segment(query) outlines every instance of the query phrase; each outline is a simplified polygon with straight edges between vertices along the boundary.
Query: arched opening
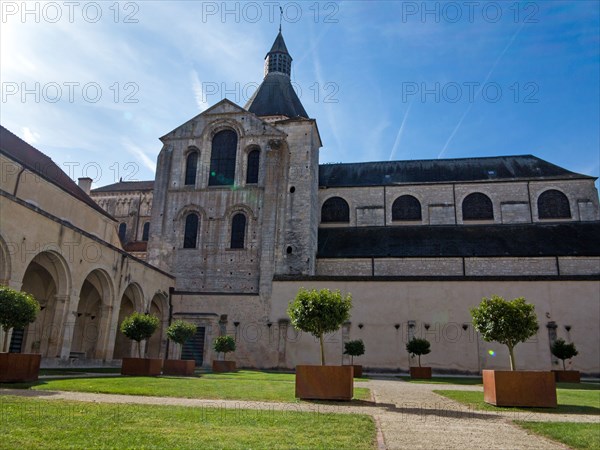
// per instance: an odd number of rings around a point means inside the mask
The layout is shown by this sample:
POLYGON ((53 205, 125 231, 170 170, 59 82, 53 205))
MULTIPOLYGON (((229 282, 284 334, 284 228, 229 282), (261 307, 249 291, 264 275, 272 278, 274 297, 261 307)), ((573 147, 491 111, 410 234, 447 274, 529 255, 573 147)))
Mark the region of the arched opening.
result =
POLYGON ((13 330, 11 342, 11 351, 30 353, 39 353, 44 357, 59 357, 63 336, 64 311, 68 303, 69 281, 68 267, 60 255, 53 252, 42 252, 34 257, 28 266, 23 277, 21 290, 33 295, 40 304, 41 309, 35 321, 23 329, 13 330))
POLYGON ((491 199, 486 195, 482 193, 471 193, 462 201, 462 211, 463 221, 476 220, 494 220, 493 205, 491 199))
POLYGON ((156 331, 147 342, 146 352, 146 356, 150 358, 164 358, 166 342, 166 329, 168 325, 168 308, 165 297, 158 294, 153 297, 151 303, 149 313, 159 318, 160 322, 158 329, 156 331))
POLYGON ((7 245, 3 238, 0 235, 0 285, 8 285, 11 275, 11 268, 10 253, 7 245))
POLYGON ((125 242, 127 227, 126 223, 122 223, 119 225, 118 234, 121 241, 121 242, 125 242))
POLYGON ((237 134, 231 130, 224 130, 219 132, 213 137, 212 144, 211 158, 209 180, 209 186, 226 186, 234 184, 237 147, 237 134))
POLYGON ((422 221, 422 216, 421 205, 418 199, 410 195, 404 195, 397 198, 392 205, 392 221, 422 221))
POLYGON ((245 214, 239 213, 234 216, 232 220, 231 235, 231 243, 230 248, 235 249, 243 249, 245 241, 246 221, 245 214))
POLYGON ((121 324, 126 317, 132 314, 135 310, 139 310, 136 305, 141 306, 143 298, 139 289, 136 284, 130 284, 124 292, 120 303, 116 334, 113 356, 113 359, 121 359, 124 357, 138 356, 132 354, 133 348, 133 342, 124 335, 120 330, 121 324))
POLYGON ((343 198, 339 197, 333 197, 326 200, 323 205, 321 211, 321 223, 349 223, 349 205, 343 198))
POLYGON ((185 223, 183 248, 196 248, 197 246, 198 231, 199 219, 197 213, 191 213, 186 216, 185 223))
POLYGON ((571 213, 569 200, 565 194, 557 190, 550 189, 544 192, 538 197, 538 215, 539 219, 569 219, 572 217, 571 213))
POLYGON ((102 270, 94 270, 86 277, 81 288, 71 347, 70 351, 84 354, 86 358, 98 358, 100 349, 98 344, 102 329, 108 318, 103 307, 105 305, 109 305, 111 301, 111 289, 108 276, 102 270))
POLYGON ((196 181, 197 170, 198 164, 198 151, 191 151, 187 156, 186 160, 185 177, 184 184, 189 186, 190 185, 195 185, 196 181))
POLYGON ((258 183, 259 171, 260 155, 260 151, 257 149, 248 152, 247 163, 247 169, 246 184, 254 184, 258 183))
POLYGON ((145 222, 143 226, 142 235, 142 241, 147 241, 149 240, 149 236, 150 222, 145 222))

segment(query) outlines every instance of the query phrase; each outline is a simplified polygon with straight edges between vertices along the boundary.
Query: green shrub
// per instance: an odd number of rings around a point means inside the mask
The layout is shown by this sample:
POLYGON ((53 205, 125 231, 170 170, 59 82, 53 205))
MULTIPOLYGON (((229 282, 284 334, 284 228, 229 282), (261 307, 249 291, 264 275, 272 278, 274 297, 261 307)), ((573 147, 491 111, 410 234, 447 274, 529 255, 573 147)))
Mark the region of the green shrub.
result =
POLYGON ((516 298, 510 302, 499 296, 493 296, 489 299, 484 297, 479 306, 470 310, 472 316, 475 329, 481 334, 483 339, 488 342, 495 341, 508 346, 511 370, 515 370, 514 348, 518 343, 523 342, 536 334, 539 327, 534 309, 534 305, 526 303, 524 298, 516 298))
POLYGON ((23 292, 17 291, 6 286, 0 286, 0 325, 3 329, 5 333, 4 340, 4 347, 3 351, 7 352, 9 348, 9 331, 13 328, 23 328, 35 320, 40 310, 39 302, 30 294, 23 292))
POLYGON ((121 324, 120 330, 128 338, 137 342, 138 350, 138 354, 140 358, 142 358, 140 341, 145 340, 151 337, 158 327, 160 322, 158 317, 152 315, 135 312, 125 318, 121 324))
POLYGON ((227 353, 235 351, 236 345, 234 338, 225 334, 224 336, 220 336, 215 339, 213 343, 213 349, 218 353, 223 353, 223 358, 224 360, 227 353))
POLYGON ((421 367, 420 356, 428 354, 431 352, 430 347, 430 343, 427 339, 415 338, 413 337, 406 345, 406 349, 410 354, 412 358, 414 355, 418 355, 418 361, 419 367, 421 367))
POLYGON ((349 341, 345 343, 345 347, 344 354, 351 355, 351 364, 353 364, 353 358, 363 355, 365 352, 365 348, 364 344, 362 340, 352 340, 354 341, 349 341))
POLYGON ((181 320, 175 320, 167 329, 167 337, 174 342, 181 346, 196 333, 196 327, 194 324, 181 320))
POLYGON ((566 370, 565 364, 565 360, 573 357, 578 355, 578 351, 577 351, 574 343, 567 344, 563 339, 558 339, 551 345, 551 351, 554 356, 562 360, 563 370, 566 370))
POLYGON ((297 329, 311 334, 319 339, 321 351, 321 364, 325 365, 323 334, 337 331, 341 326, 345 322, 350 318, 350 310, 352 306, 352 299, 350 293, 343 297, 338 290, 333 292, 328 289, 316 290, 308 290, 301 288, 293 301, 290 302, 287 312, 291 320, 292 325, 297 329))

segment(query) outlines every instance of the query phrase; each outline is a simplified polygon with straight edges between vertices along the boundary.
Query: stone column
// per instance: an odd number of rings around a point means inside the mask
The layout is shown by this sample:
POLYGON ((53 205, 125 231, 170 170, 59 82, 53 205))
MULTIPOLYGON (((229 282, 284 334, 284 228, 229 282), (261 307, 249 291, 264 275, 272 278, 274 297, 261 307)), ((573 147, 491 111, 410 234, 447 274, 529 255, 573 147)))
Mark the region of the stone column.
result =
POLYGON ((279 336, 278 343, 278 368, 286 368, 286 349, 287 335, 289 320, 285 319, 280 319, 278 323, 279 336))
POLYGON ((48 332, 46 342, 42 342, 42 356, 44 353, 44 346, 46 346, 46 354, 48 358, 60 357, 63 342, 64 330, 68 306, 70 303, 70 295, 56 295, 54 298, 54 307, 52 311, 50 311, 51 315, 48 322, 50 329, 42 331, 44 335, 48 332))

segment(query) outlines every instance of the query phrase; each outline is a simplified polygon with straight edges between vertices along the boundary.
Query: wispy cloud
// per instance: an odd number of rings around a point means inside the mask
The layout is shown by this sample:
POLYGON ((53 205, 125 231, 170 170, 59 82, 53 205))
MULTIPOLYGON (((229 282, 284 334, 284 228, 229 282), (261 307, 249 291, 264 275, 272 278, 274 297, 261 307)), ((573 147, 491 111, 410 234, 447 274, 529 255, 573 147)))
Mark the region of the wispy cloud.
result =
POLYGON ((388 161, 391 161, 396 153, 401 141, 401 139, 407 119, 410 112, 412 106, 412 102, 411 102, 408 107, 405 113, 402 121, 398 131, 391 151, 389 156, 388 161))
POLYGON ((23 139, 27 142, 32 145, 36 143, 40 137, 39 133, 33 131, 28 127, 23 127, 22 129, 23 135, 23 139))
POLYGON ((525 22, 522 22, 509 41, 494 62, 491 68, 488 72, 483 82, 479 85, 472 102, 469 103, 469 105, 463 114, 438 155, 438 159, 445 156, 448 146, 458 131, 467 115, 468 115, 475 101, 478 97, 481 91, 482 87, 486 85, 486 84, 499 62, 513 43, 516 38, 524 26, 525 22))
POLYGON ((148 169, 154 173, 156 170, 156 164, 141 148, 134 144, 128 139, 123 139, 122 144, 125 149, 131 154, 135 156, 138 160, 140 162, 148 169))
POLYGON ((199 78, 198 73, 194 70, 192 70, 191 75, 192 84, 192 88, 194 95, 195 100, 198 107, 201 112, 205 110, 209 107, 209 103, 208 103, 202 88, 202 84, 199 78))

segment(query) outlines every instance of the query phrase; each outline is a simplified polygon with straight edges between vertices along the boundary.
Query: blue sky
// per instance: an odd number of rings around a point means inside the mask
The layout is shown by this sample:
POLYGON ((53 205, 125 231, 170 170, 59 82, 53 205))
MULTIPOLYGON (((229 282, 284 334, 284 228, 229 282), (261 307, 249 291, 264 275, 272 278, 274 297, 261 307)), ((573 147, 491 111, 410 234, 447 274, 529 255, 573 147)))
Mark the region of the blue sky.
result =
MULTIPOLYGON (((334 2, 280 2, 284 10, 283 33, 293 60, 292 78, 307 112, 317 120, 324 145, 320 157, 321 163, 532 154, 577 172, 600 176, 600 1, 440 2, 362 1, 334 2)), ((278 5, 272 2, 81 2, 73 7, 64 2, 27 2, 28 12, 23 11, 23 1, 2 3, 0 77, 2 81, 1 124, 49 155, 73 177, 92 176, 95 187, 126 179, 151 179, 161 144, 157 139, 226 96, 242 107, 263 78, 264 57, 276 36, 279 23, 278 5)))

